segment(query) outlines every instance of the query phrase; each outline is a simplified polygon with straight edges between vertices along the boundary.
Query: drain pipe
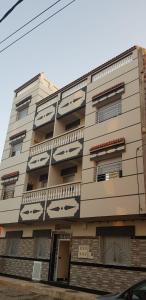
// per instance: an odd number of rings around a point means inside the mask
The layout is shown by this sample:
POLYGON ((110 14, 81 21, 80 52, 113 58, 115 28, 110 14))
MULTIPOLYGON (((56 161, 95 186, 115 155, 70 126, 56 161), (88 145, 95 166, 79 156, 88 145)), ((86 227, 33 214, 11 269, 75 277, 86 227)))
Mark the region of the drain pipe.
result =
POLYGON ((138 151, 142 148, 144 147, 142 146, 146 146, 146 144, 142 144, 142 145, 136 148, 136 170, 137 180, 138 194, 139 208, 138 206, 139 213, 139 215, 141 211, 140 198, 140 186, 139 181, 138 166, 138 151))

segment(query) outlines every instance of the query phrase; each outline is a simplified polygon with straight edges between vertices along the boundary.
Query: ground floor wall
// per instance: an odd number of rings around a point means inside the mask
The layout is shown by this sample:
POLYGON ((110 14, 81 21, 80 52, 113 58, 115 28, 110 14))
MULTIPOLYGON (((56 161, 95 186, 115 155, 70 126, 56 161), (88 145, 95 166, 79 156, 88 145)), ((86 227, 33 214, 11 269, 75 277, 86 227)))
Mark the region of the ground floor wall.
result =
MULTIPOLYGON (((54 225, 29 225, 5 227, 2 235, 0 239, 0 273, 9 276, 15 276, 32 280, 35 262, 41 262, 41 272, 40 281, 50 282, 49 280, 53 281, 49 276, 52 263, 53 246, 53 238, 54 234, 62 239, 70 239, 70 252, 69 277, 68 284, 77 288, 89 289, 94 291, 117 292, 122 290, 142 279, 146 279, 146 220, 142 221, 102 222, 90 223, 78 223, 66 225, 62 224, 54 225)), ((58 283, 63 285, 63 282, 58 283)))
POLYGON ((40 280, 44 281, 48 281, 48 276, 50 256, 50 252, 51 242, 50 238, 46 237, 42 237, 43 249, 43 253, 41 258, 41 253, 38 253, 37 249, 39 245, 38 243, 38 239, 34 237, 18 238, 14 235, 17 231, 7 232, 12 233, 9 237, 1 238, 0 241, 0 273, 7 275, 17 276, 21 278, 32 279, 33 275, 34 262, 41 262, 41 275, 40 280))
POLYGON ((128 265, 122 265, 116 264, 114 265, 110 264, 106 264, 103 259, 103 255, 101 245, 101 237, 91 238, 76 238, 72 240, 72 253, 71 257, 70 278, 70 285, 86 288, 87 286, 94 290, 100 290, 110 292, 118 292, 127 288, 137 282, 143 279, 146 279, 146 239, 140 238, 130 238, 130 250, 131 254, 130 257, 130 261, 128 265), (91 251, 91 258, 78 258, 78 250, 81 244, 85 248, 89 244, 89 251, 91 251))
MULTIPOLYGON (((5 257, 7 258, 1 258, 0 261, 0 266, 1 274, 10 275, 26 279, 32 279, 33 268, 34 264, 34 260, 25 259, 25 260, 22 258, 14 259, 16 258, 11 258, 5 257)), ((42 281, 47 281, 48 279, 49 262, 42 262, 41 280, 42 281)))

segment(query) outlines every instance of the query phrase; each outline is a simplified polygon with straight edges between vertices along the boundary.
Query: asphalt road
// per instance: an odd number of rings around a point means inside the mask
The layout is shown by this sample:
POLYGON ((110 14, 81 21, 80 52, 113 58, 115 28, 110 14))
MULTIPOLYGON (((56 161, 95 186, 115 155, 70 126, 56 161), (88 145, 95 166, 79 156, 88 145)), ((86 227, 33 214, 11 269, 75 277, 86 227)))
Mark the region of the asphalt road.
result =
POLYGON ((28 290, 20 288, 14 288, 3 285, 0 285, 0 300, 56 300, 58 299, 53 299, 46 295, 47 296, 43 295, 42 296, 28 290))

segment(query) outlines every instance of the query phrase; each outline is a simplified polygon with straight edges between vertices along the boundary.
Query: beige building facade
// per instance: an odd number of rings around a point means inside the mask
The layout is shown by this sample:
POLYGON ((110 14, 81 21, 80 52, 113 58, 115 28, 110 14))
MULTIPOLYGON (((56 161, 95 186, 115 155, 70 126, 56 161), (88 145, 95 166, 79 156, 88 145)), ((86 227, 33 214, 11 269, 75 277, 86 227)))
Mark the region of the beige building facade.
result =
POLYGON ((146 137, 146 53, 144 48, 134 46, 116 57, 60 89, 46 79, 43 73, 39 74, 15 90, 15 94, 0 169, 0 264, 0 273, 9 276, 46 282, 51 284, 103 292, 118 291, 146 277, 146 199, 145 195, 146 183, 146 158, 145 153, 146 137))

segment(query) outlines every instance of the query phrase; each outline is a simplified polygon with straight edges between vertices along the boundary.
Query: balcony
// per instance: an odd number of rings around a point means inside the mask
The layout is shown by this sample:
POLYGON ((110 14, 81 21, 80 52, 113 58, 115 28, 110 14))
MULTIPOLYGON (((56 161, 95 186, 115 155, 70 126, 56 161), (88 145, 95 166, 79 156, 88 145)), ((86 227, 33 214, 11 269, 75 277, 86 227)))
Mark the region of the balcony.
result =
POLYGON ((81 189, 81 182, 73 182, 71 183, 58 185, 46 188, 39 189, 23 193, 22 203, 21 203, 19 220, 20 222, 25 221, 43 221, 51 219, 71 217, 79 217, 79 204, 81 189))
POLYGON ((84 126, 83 126, 76 129, 72 130, 67 133, 62 134, 53 139, 45 140, 45 141, 35 145, 31 146, 30 151, 28 165, 28 170, 32 170, 37 168, 40 167, 46 166, 50 163, 50 159, 52 164, 54 164, 57 162, 76 157, 82 156, 83 148, 84 126))
POLYGON ((85 106, 86 92, 86 87, 85 89, 86 83, 87 82, 82 82, 83 86, 82 88, 73 92, 73 90, 67 91, 62 94, 62 98, 59 102, 58 105, 57 114, 57 118, 59 118, 63 117, 69 113, 70 113, 79 109, 85 106))

